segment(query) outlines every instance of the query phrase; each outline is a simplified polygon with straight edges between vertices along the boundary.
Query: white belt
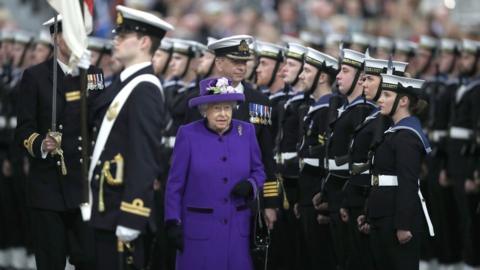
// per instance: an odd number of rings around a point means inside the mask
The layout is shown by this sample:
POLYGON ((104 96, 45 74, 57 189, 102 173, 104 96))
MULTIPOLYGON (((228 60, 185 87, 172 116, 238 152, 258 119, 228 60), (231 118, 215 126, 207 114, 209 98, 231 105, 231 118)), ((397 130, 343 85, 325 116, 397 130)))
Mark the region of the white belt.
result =
POLYGON ((17 117, 10 117, 10 119, 9 124, 11 128, 15 128, 17 125, 17 117))
POLYGON ((297 157, 297 152, 283 152, 285 153, 280 153, 280 154, 275 156, 275 159, 277 163, 282 164, 284 163, 284 161, 292 159, 296 157, 297 157))
POLYGON ((166 144, 164 145, 170 148, 173 148, 175 144, 176 138, 177 137, 163 137, 162 140, 162 144, 166 144))
POLYGON ((371 185, 374 186, 398 186, 398 181, 397 176, 393 175, 372 175, 371 180, 371 185))
MULTIPOLYGON (((397 176, 393 175, 372 175, 372 186, 398 186, 398 180, 397 176)), ((426 220, 429 232, 429 235, 433 237, 435 235, 433 225, 430 218, 426 204, 425 200, 421 192, 420 188, 418 188, 418 192, 417 193, 421 203, 423 213, 426 220)), ((418 187, 420 187, 420 183, 418 181, 418 187)))
POLYGON ((304 161, 302 162, 311 166, 318 167, 320 166, 320 160, 315 158, 305 158, 301 160, 304 161))
POLYGON ((340 166, 337 166, 335 160, 333 159, 328 159, 328 167, 329 171, 338 171, 343 170, 348 171, 349 169, 349 164, 347 163, 340 166))
POLYGON ((470 139, 473 134, 473 132, 471 129, 460 127, 451 127, 449 131, 449 134, 450 138, 457 139, 462 139, 466 140, 470 139))
POLYGON ((0 116, 0 128, 4 128, 7 124, 7 122, 6 117, 2 116, 0 116))
POLYGON ((447 130, 434 130, 429 133, 429 137, 432 142, 439 142, 440 140, 448 135, 447 130))

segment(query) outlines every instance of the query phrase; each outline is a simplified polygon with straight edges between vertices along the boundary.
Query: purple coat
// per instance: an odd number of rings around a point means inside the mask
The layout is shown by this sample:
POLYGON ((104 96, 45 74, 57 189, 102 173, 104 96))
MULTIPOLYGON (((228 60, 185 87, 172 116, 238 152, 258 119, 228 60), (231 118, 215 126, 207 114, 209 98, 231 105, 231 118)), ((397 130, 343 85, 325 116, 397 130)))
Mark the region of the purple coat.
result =
POLYGON ((177 270, 246 270, 253 269, 249 246, 251 212, 245 199, 233 197, 230 193, 235 184, 241 180, 248 179, 254 187, 254 191, 263 186, 265 175, 261 161, 261 156, 253 125, 242 121, 232 120, 231 128, 222 136, 206 128, 206 120, 200 120, 179 128, 172 158, 172 163, 166 188, 165 215, 165 220, 180 220, 182 225, 184 234, 184 251, 177 253, 177 270))

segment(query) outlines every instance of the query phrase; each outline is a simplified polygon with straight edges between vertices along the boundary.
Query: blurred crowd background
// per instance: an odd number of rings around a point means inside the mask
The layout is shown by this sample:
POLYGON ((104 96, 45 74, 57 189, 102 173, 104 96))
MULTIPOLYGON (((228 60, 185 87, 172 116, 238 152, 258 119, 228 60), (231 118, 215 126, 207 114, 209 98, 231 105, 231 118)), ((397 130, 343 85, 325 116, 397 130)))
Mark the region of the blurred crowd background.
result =
MULTIPOLYGON (((474 38, 480 36, 480 1, 476 0, 227 0, 95 0, 95 36, 110 37, 115 15, 114 8, 117 3, 154 12, 171 22, 177 29, 171 33, 176 37, 192 39, 205 43, 207 36, 220 37, 236 34, 250 34, 264 41, 277 42, 284 35, 298 37, 302 31, 309 31, 320 38, 332 33, 346 34, 356 32, 363 32, 373 35, 415 40, 423 34, 439 37, 462 38, 474 38)), ((36 34, 41 27, 41 23, 54 15, 46 0, 0 0, 0 26, 3 30, 14 29, 24 29, 36 34)))

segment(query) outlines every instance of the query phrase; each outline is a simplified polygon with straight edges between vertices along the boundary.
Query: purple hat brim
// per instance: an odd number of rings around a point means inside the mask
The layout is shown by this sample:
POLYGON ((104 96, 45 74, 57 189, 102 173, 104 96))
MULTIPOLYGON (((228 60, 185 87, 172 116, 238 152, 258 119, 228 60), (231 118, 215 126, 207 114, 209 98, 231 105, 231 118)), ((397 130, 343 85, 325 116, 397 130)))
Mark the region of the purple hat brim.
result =
POLYGON ((220 94, 206 95, 193 98, 189 101, 189 107, 191 108, 204 104, 214 103, 227 102, 235 101, 236 102, 242 102, 246 99, 245 98, 244 94, 240 93, 233 93, 229 94, 220 94))

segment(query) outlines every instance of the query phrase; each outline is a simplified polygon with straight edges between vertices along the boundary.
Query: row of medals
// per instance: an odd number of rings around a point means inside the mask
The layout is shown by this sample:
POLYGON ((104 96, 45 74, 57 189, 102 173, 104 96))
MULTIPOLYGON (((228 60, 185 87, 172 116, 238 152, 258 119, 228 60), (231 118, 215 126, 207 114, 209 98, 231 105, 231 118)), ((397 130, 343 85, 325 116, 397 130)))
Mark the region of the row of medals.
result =
POLYGON ((272 119, 267 116, 259 116, 255 113, 254 112, 250 112, 251 117, 250 118, 250 122, 254 124, 257 124, 272 125, 272 119))
POLYGON ((272 125, 271 114, 271 108, 263 105, 250 103, 249 105, 250 109, 249 111, 250 117, 250 122, 254 124, 257 124, 272 125))

